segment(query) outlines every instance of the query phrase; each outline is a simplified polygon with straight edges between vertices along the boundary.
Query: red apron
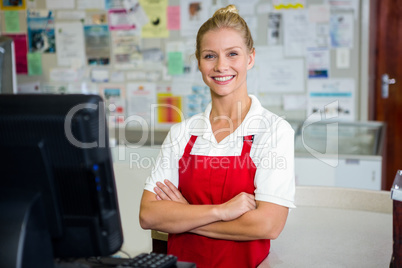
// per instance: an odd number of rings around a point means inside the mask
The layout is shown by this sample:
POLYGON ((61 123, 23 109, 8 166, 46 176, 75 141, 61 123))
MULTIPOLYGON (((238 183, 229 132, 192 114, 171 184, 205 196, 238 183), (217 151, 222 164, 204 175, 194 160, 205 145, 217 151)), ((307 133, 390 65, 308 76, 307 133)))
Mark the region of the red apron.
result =
MULTIPOLYGON (((179 189, 183 195, 190 204, 221 204, 231 199, 241 192, 245 192, 253 194, 255 189, 254 182, 256 167, 249 155, 252 143, 253 136, 244 137, 242 152, 240 156, 207 156, 191 155, 190 153, 197 137, 198 136, 192 136, 185 149, 183 156, 179 162, 179 189)), ((224 268, 228 267, 233 268, 239 267, 243 268, 252 267, 256 267, 267 257, 270 247, 270 240, 238 241, 215 239, 190 233, 184 233, 180 234, 169 234, 168 243, 168 253, 177 256, 179 261, 195 262, 198 268, 215 267, 224 268)))

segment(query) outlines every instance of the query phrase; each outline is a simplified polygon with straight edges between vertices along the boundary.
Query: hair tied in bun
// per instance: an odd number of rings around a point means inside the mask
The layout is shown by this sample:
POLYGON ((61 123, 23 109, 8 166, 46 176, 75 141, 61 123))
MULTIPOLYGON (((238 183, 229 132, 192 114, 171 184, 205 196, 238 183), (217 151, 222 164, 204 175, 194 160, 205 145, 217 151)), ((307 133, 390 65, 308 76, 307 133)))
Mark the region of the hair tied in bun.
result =
POLYGON ((229 5, 223 8, 218 9, 214 14, 213 16, 215 16, 219 14, 232 13, 238 14, 238 8, 237 10, 236 6, 231 4, 232 5, 229 5))

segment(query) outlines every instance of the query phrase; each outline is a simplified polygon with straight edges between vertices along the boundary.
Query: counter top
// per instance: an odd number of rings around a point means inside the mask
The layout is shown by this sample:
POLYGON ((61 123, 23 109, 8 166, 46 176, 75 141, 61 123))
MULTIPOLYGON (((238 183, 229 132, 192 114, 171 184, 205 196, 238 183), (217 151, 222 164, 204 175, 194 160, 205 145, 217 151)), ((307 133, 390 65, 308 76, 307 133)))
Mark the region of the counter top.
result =
MULTIPOLYGON (((383 207, 384 212, 379 212, 378 208, 374 211, 358 209, 355 202, 351 203, 350 208, 344 207, 324 207, 320 204, 313 207, 310 201, 310 207, 303 203, 298 205, 296 209, 291 210, 285 227, 280 236, 275 240, 271 241, 271 250, 268 260, 269 264, 265 267, 388 267, 391 259, 393 242, 392 233, 392 215, 389 208, 392 207, 392 202, 387 192, 365 191, 364 194, 371 193, 373 203, 380 202, 386 203, 383 207)), ((348 189, 338 189, 339 193, 351 191, 348 189)), ((349 200, 339 197, 344 201, 338 202, 343 204, 349 200)))

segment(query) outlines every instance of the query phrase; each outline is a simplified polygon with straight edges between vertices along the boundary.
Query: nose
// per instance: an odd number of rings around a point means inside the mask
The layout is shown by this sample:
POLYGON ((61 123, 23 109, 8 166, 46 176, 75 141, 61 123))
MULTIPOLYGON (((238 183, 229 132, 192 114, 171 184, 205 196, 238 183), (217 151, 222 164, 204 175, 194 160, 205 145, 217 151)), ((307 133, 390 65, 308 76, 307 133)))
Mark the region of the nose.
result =
POLYGON ((214 71, 218 72, 222 72, 227 70, 228 68, 228 64, 227 60, 223 57, 218 57, 216 61, 216 62, 215 66, 214 71))

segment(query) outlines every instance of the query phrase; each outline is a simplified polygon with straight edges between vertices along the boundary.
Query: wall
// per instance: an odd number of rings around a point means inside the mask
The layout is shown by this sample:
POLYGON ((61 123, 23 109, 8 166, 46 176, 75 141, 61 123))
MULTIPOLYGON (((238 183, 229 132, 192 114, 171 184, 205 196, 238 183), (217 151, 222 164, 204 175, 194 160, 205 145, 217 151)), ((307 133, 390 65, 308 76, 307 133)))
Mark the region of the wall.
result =
MULTIPOLYGON (((337 50, 330 48, 330 68, 329 74, 330 78, 354 78, 356 91, 354 103, 355 109, 355 120, 368 120, 368 60, 367 56, 369 35, 368 31, 369 11, 369 4, 367 0, 351 0, 350 2, 356 2, 358 9, 354 15, 353 38, 353 47, 349 51, 350 59, 348 68, 337 68, 336 62, 337 50)), ((126 75, 122 84, 150 82, 145 80, 127 77, 127 73, 145 70, 152 71, 156 69, 161 78, 151 81, 164 86, 173 86, 172 92, 180 95, 182 88, 174 88, 181 83, 179 75, 166 75, 167 67, 169 63, 165 57, 161 64, 147 66, 133 66, 122 70, 117 68, 113 61, 107 66, 84 66, 83 71, 84 75, 82 79, 92 91, 97 91, 97 86, 102 86, 102 83, 95 83, 91 82, 92 69, 107 70, 110 77, 115 70, 121 71, 126 75)), ((303 80, 304 86, 302 91, 273 92, 258 93, 264 106, 277 113, 291 119, 303 119, 307 116, 305 107, 292 110, 284 109, 283 97, 288 95, 299 96, 306 96, 308 83, 306 68, 304 69, 303 80)), ((251 29, 255 22, 254 42, 257 48, 257 59, 259 58, 259 46, 267 46, 267 36, 270 29, 267 11, 274 12, 271 1, 265 0, 256 0, 252 15, 243 15, 250 23, 251 29), (270 6, 268 11, 261 10, 270 6)), ((170 42, 181 41, 185 42, 184 47, 176 50, 187 51, 182 55, 187 56, 194 50, 194 39, 181 36, 180 30, 171 30, 168 38, 141 38, 141 49, 158 48, 165 53, 170 42)), ((42 86, 51 83, 50 71, 59 67, 56 53, 43 53, 41 57, 43 70, 41 75, 18 75, 18 81, 19 85, 36 82, 42 86)), ((25 10, 19 12, 21 32, 26 32, 27 27, 25 10)), ((106 10, 85 10, 85 21, 89 21, 93 14, 106 14, 106 10)), ((46 0, 37 0, 35 1, 28 1, 29 5, 34 5, 38 9, 46 8, 46 0)), ((308 0, 306 5, 307 9, 313 5, 326 3, 331 0, 308 0)), ((283 20, 281 23, 279 45, 284 45, 284 35, 283 20)), ((1 32, 5 34, 5 13, 1 10, 1 32)), ((306 65, 306 57, 288 56, 283 59, 302 59, 306 65)), ((215 8, 221 5, 225 5, 230 1, 218 1, 214 0, 215 8)), ((75 20, 58 19, 58 9, 55 18, 55 22, 71 22, 75 20)), ((169 6, 179 5, 181 1, 175 0, 168 1, 169 6)), ((197 72, 194 77, 195 84, 201 84, 199 75, 197 72)), ((183 96, 183 107, 188 107, 188 99, 183 96)), ((331 10, 331 14, 350 12, 351 11, 337 11, 331 10)), ((240 14, 245 13, 241 6, 239 4, 240 14)), ((185 58, 185 64, 191 64, 189 59, 185 58)), ((169 124, 157 124, 157 127, 162 127, 169 124)), ((264 85, 260 85, 260 91, 265 90, 264 85)), ((192 93, 190 89, 184 89, 188 93, 192 93)), ((187 76, 183 81, 188 83, 187 76)), ((129 103, 126 108, 130 112, 129 103)), ((211 7, 210 16, 213 9, 211 7)))

